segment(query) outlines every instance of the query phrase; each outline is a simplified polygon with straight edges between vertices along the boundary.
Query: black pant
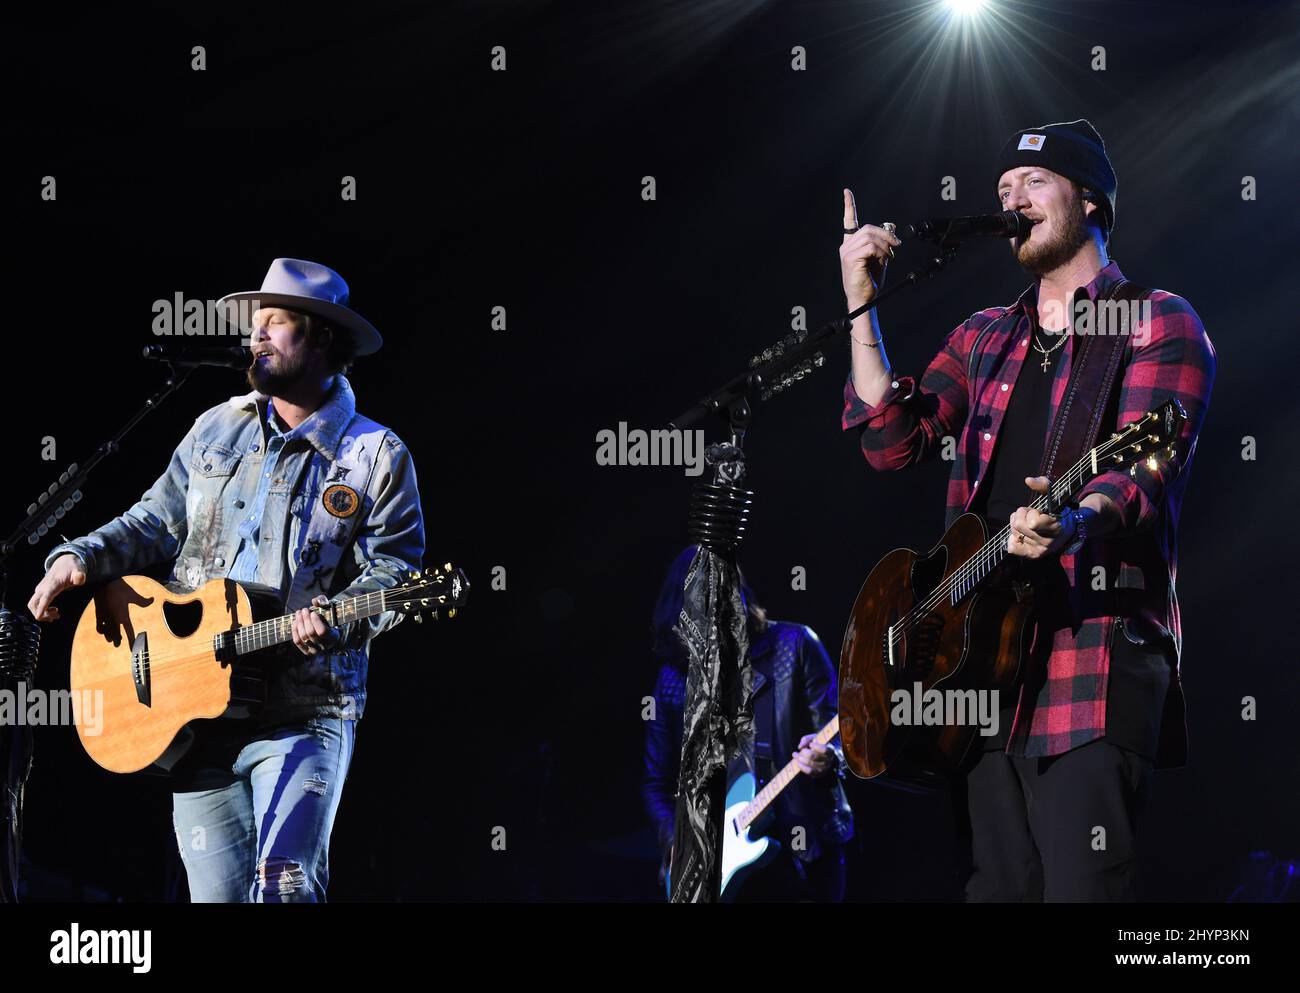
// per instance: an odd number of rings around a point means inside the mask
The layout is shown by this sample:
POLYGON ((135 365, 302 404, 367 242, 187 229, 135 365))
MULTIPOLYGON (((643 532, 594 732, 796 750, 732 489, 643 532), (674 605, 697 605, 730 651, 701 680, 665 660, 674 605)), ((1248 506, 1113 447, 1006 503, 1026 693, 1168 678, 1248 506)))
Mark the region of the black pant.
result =
POLYGON ((967 902, 1120 902, 1136 900, 1136 822, 1154 774, 1152 759, 1100 739, 1059 756, 1044 758, 1013 758, 1000 751, 983 752, 965 780, 975 869, 966 886, 967 902))

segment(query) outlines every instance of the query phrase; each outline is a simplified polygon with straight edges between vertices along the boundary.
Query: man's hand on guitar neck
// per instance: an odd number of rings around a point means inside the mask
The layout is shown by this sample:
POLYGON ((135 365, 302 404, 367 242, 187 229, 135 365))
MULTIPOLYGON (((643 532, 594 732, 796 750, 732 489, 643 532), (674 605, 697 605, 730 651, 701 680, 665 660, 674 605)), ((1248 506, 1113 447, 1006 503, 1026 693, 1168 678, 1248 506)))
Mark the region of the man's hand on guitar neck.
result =
MULTIPOLYGON (((296 612, 291 623, 292 642, 303 654, 310 655, 330 651, 341 643, 339 628, 330 627, 320 613, 309 607, 304 607, 296 612)), ((313 607, 327 606, 331 602, 327 596, 321 595, 313 599, 313 607)))
POLYGON ((791 754, 801 772, 815 778, 827 774, 833 767, 836 760, 834 755, 827 746, 816 741, 816 733, 803 735, 796 751, 791 754))
POLYGON ((49 570, 37 586, 28 604, 28 608, 37 621, 50 622, 60 619, 60 611, 51 605, 55 598, 69 587, 85 585, 86 575, 77 556, 70 553, 61 555, 54 560, 49 570))
MULTIPOLYGON (((1037 559, 1056 554, 1067 547, 1075 538, 1074 514, 1067 515, 1070 524, 1063 527, 1062 518, 1046 514, 1027 506, 1021 506, 1011 516, 1007 547, 1008 553, 1031 559, 1037 559)), ((1115 529, 1119 522, 1119 511, 1107 496, 1095 493, 1087 496, 1081 501, 1079 513, 1086 523, 1087 536, 1092 539, 1115 529)), ((1026 485, 1036 493, 1048 493, 1050 482, 1047 476, 1026 477, 1026 485)))

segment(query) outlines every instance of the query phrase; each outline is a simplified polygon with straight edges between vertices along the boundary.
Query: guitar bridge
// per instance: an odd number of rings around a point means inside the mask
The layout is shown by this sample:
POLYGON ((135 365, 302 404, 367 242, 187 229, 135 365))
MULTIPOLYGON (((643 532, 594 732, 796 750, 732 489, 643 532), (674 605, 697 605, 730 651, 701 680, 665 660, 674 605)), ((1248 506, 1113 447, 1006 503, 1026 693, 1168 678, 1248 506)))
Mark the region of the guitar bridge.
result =
POLYGON ((151 690, 150 667, 147 632, 141 631, 133 641, 131 655, 131 673, 136 692, 137 699, 143 706, 151 706, 151 690))

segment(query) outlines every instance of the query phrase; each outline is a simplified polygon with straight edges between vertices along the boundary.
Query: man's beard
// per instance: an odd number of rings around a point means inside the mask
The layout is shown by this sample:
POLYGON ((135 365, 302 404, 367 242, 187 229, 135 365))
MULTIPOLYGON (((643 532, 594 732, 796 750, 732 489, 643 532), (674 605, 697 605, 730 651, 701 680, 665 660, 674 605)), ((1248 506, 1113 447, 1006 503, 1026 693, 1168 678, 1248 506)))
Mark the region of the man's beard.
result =
POLYGON ((1024 269, 1036 276, 1042 276, 1058 269, 1070 262, 1088 241, 1090 236, 1081 198, 1075 198, 1071 211, 1054 237, 1038 245, 1020 244, 1017 249, 1017 260, 1024 269))
POLYGON ((306 363, 302 353, 295 359, 288 359, 278 353, 273 353, 264 364, 256 359, 246 372, 247 381, 253 389, 265 395, 276 396, 282 394, 285 389, 294 385, 301 381, 306 371, 306 363))

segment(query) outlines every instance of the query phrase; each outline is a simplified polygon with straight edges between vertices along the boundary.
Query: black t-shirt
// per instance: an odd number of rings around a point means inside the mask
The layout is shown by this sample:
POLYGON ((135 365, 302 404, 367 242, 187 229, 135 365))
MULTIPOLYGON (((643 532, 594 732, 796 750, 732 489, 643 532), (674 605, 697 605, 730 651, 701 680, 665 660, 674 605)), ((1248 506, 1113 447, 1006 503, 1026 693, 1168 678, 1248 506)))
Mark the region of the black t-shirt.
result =
POLYGON ((1069 345, 1061 344, 1047 358, 1047 370, 1043 370, 1043 357, 1033 346, 1033 335, 1049 350, 1061 336, 1039 334, 1037 322, 1031 317, 1034 330, 1002 423, 995 452, 973 508, 984 517, 993 534, 1005 527, 1016 508, 1029 505, 1034 495, 1025 484, 1024 478, 1038 474, 1049 428, 1052 384, 1055 368, 1069 345))
MULTIPOLYGON (((1052 383, 1056 368, 1070 346, 1064 343, 1052 350, 1060 335, 1042 333, 1031 310, 1031 338, 998 437, 996 449, 971 510, 984 518, 992 535, 1004 528, 1017 508, 1029 505, 1036 496, 1024 483, 1024 478, 1038 475, 1050 425, 1052 383), (1040 345, 1050 351, 1043 370, 1044 355, 1032 346, 1035 334, 1040 345)), ((1155 754, 1161 716, 1170 678, 1168 662, 1162 645, 1133 645, 1122 630, 1115 630, 1107 695, 1106 740, 1153 758, 1155 754)), ((1015 708, 1016 693, 1006 694, 1009 703, 1000 713, 999 734, 982 740, 985 751, 1004 747, 1015 708)), ((1039 580, 1047 576, 1047 566, 1019 559, 1016 564, 1024 578, 1039 580)))

